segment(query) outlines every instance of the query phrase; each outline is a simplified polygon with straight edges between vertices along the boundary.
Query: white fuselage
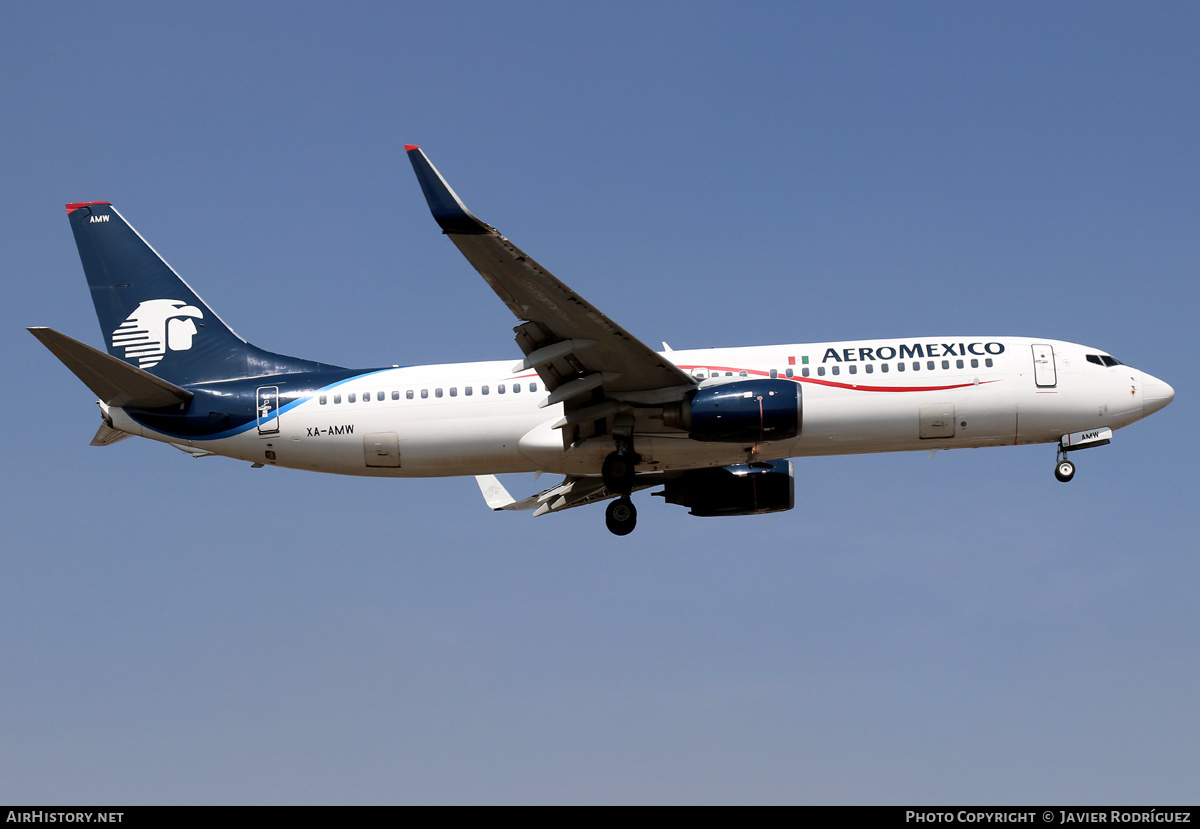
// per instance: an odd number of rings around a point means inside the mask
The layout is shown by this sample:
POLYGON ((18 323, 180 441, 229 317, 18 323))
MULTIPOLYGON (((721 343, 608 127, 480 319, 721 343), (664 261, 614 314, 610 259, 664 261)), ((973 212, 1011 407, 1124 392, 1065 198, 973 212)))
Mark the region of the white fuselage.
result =
MULTIPOLYGON (((802 425, 798 437, 756 447, 763 460, 808 456, 958 448, 1055 442, 1064 435, 1091 429, 1123 427, 1166 405, 1161 381, 1123 364, 1100 365, 1087 357, 1106 353, 1068 342, 1022 338, 941 337, 673 351, 662 355, 705 385, 772 376, 802 384, 802 425)), ((605 455, 612 451, 611 439, 595 439, 565 448, 562 432, 551 427, 563 416, 562 406, 537 407, 548 395, 535 372, 512 374, 512 360, 393 368, 361 374, 286 403, 235 434, 189 440, 144 427, 119 408, 109 410, 115 428, 172 444, 197 454, 212 453, 270 465, 350 475, 417 477, 492 474, 539 471, 576 475, 597 475, 605 455)), ((662 425, 660 409, 639 409, 634 434, 643 472, 745 463, 750 447, 737 443, 698 442, 662 425)))

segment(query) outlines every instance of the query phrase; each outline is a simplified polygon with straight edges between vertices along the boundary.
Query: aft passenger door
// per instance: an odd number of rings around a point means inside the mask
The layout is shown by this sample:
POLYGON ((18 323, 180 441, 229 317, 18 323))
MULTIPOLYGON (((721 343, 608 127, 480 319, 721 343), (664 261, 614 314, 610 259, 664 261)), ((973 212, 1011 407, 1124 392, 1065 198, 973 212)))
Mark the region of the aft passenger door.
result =
POLYGON ((267 386, 257 388, 256 403, 258 431, 260 435, 277 434, 280 430, 278 411, 278 399, 279 395, 277 386, 267 386))

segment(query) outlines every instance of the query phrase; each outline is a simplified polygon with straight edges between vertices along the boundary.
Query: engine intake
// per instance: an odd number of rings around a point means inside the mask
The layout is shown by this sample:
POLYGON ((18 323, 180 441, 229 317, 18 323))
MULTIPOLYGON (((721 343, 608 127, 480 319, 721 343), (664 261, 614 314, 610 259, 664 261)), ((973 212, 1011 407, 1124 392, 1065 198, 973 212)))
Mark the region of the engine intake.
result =
POLYGON ((800 383, 779 379, 755 379, 720 384, 697 390, 690 398, 664 407, 663 418, 665 426, 688 430, 690 439, 711 442, 755 443, 795 438, 800 433, 802 416, 802 395, 800 383))
POLYGON ((664 491, 655 494, 664 497, 667 503, 689 507, 691 515, 706 517, 752 515, 791 510, 794 506, 794 480, 792 464, 786 460, 690 471, 676 479, 666 482, 664 491))

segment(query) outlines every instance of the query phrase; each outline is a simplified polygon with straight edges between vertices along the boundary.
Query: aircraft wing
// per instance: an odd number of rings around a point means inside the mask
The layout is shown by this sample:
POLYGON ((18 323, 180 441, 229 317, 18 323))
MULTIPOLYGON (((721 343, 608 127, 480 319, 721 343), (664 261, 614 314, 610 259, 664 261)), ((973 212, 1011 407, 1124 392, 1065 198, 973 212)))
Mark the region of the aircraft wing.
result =
MULTIPOLYGON (((601 479, 593 477, 569 476, 555 486, 520 500, 514 499, 494 475, 476 476, 477 482, 489 508, 495 511, 504 510, 533 510, 536 516, 619 497, 618 493, 608 490, 601 479)), ((645 477, 640 477, 631 490, 636 491, 663 484, 663 476, 653 476, 652 482, 647 482, 645 477)))
POLYGON ((474 216, 418 147, 407 145, 406 150, 435 220, 522 324, 515 328, 517 343, 526 357, 512 372, 536 370, 550 394, 543 406, 564 402, 567 415, 556 427, 590 422, 605 418, 623 408, 620 401, 645 393, 659 392, 664 399, 673 399, 696 384, 692 378, 622 328, 491 227, 474 216))

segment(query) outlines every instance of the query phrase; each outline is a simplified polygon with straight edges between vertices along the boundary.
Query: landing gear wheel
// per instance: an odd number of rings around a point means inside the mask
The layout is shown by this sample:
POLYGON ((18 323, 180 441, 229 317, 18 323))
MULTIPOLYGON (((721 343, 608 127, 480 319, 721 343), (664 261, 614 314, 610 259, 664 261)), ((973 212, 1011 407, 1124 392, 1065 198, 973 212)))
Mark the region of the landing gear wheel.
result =
POLYGON ((630 498, 622 497, 609 504, 606 510, 606 524, 609 531, 616 535, 621 536, 627 535, 633 531, 636 525, 637 512, 630 498))
POLYGON ((1075 466, 1071 461, 1063 459, 1057 463, 1055 471, 1055 476, 1058 481, 1063 482, 1069 482, 1073 477, 1075 473, 1075 466))
POLYGON ((631 494, 635 478, 635 465, 641 458, 633 453, 619 452, 613 452, 606 457, 603 463, 601 473, 605 486, 612 492, 622 495, 631 494))

